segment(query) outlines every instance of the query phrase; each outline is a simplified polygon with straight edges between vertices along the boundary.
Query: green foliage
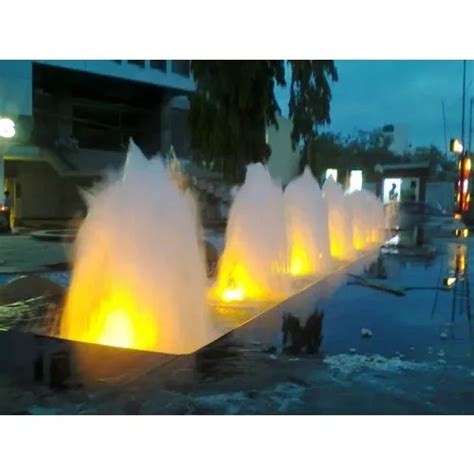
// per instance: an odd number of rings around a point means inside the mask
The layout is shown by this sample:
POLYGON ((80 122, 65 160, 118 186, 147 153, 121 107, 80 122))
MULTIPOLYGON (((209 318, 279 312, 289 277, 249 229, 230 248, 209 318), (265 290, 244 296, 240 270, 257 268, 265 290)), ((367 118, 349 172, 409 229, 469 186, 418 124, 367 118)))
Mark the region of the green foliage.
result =
POLYGON ((333 61, 292 60, 288 62, 291 66, 292 74, 290 89, 289 112, 289 116, 293 121, 292 142, 294 147, 301 142, 305 145, 311 142, 317 135, 317 125, 330 124, 330 109, 331 91, 328 81, 328 77, 334 81, 338 81, 337 71, 333 61))
MULTIPOLYGON (((275 86, 286 86, 285 73, 285 60, 238 61, 218 61, 191 61, 191 70, 196 86, 196 91, 190 99, 191 104, 189 119, 192 136, 192 144, 197 159, 214 160, 227 178, 238 182, 242 177, 245 165, 253 161, 265 161, 268 155, 265 139, 266 128, 271 125, 278 127, 277 118, 281 111, 275 96, 275 86)), ((289 61, 292 74, 290 87, 289 116, 293 121, 292 142, 294 147, 307 142, 316 135, 317 124, 329 123, 329 108, 331 96, 328 79, 337 80, 337 73, 332 61, 289 61)))
POLYGON ((389 150, 389 141, 384 138, 380 130, 369 132, 360 130, 353 135, 343 136, 340 134, 326 133, 319 136, 312 144, 310 154, 310 165, 315 176, 321 176, 327 168, 336 168, 340 170, 341 176, 346 172, 352 169, 362 169, 364 173, 365 178, 370 180, 375 179, 375 165, 400 162, 401 158, 397 156, 389 150))
POLYGON ((432 178, 442 180, 453 179, 456 173, 456 164, 446 158, 444 154, 435 146, 425 147, 417 147, 413 152, 402 155, 394 154, 390 149, 390 143, 378 129, 370 132, 360 130, 352 135, 344 136, 340 134, 326 133, 319 136, 312 144, 310 154, 310 165, 315 176, 321 176, 327 168, 338 168, 342 176, 351 169, 363 169, 365 179, 372 181, 376 179, 375 165, 379 165, 413 162, 430 162, 430 174, 432 178))

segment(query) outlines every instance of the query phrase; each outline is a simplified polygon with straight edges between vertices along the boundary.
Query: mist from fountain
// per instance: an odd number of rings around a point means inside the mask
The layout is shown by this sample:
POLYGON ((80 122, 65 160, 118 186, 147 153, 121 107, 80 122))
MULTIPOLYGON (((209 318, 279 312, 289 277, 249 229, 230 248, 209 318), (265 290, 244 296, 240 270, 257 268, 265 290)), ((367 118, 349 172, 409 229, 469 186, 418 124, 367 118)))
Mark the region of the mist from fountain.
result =
POLYGON ((88 213, 77 236, 72 280, 61 322, 60 335, 67 339, 130 348, 180 354, 192 352, 214 338, 206 301, 206 272, 195 213, 190 196, 184 194, 158 158, 148 160, 131 140, 122 175, 109 180, 88 197, 88 213))
POLYGON ((225 239, 225 247, 219 262, 216 282, 210 293, 211 297, 225 302, 275 300, 282 299, 289 291, 287 251, 287 241, 283 193, 281 187, 274 183, 267 168, 260 163, 248 165, 244 184, 237 190, 229 214, 225 239))
POLYGON ((383 204, 374 194, 364 190, 356 191, 346 195, 347 200, 352 211, 353 244, 355 249, 360 250, 368 250, 381 242, 383 236, 382 234, 384 226, 384 217, 383 204))
POLYGON ((345 196, 341 185, 334 181, 333 177, 329 176, 322 188, 324 197, 328 207, 329 236, 330 240, 330 252, 332 257, 342 260, 352 260, 355 256, 355 252, 353 244, 352 213, 351 207, 346 196, 345 196))
POLYGON ((309 167, 306 167, 303 173, 288 184, 284 193, 285 211, 286 215, 289 251, 289 257, 290 273, 295 276, 325 274, 331 269, 331 263, 327 205, 320 188, 309 167))

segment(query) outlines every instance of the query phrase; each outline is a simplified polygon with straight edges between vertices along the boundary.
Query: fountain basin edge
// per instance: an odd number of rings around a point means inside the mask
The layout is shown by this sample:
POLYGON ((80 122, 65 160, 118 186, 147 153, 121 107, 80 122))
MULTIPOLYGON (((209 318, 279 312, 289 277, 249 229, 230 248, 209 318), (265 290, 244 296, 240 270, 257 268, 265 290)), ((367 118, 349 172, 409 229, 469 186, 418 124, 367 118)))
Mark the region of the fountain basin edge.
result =
POLYGON ((13 383, 22 385, 43 384, 55 388, 65 388, 69 386, 115 386, 128 383, 151 371, 164 370, 168 366, 183 363, 187 364, 196 356, 210 350, 222 340, 231 338, 237 340, 256 340, 263 344, 273 344, 281 330, 281 315, 283 311, 294 311, 306 298, 328 298, 347 278, 347 273, 357 273, 363 270, 365 266, 376 259, 379 251, 378 247, 372 251, 364 253, 356 260, 349 262, 338 268, 333 272, 309 283, 284 300, 271 304, 239 324, 222 332, 203 346, 188 354, 171 354, 108 346, 63 339, 13 330, 0 330, 0 374, 6 374, 13 383))

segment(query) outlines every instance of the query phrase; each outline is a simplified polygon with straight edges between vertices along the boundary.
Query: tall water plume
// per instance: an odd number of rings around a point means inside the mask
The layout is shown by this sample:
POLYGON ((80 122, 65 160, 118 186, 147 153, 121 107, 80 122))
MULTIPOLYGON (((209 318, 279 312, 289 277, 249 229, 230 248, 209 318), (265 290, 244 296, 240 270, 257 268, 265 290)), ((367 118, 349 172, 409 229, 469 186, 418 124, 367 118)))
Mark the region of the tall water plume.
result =
POLYGON ((131 141, 123 173, 120 177, 110 180, 88 198, 88 214, 81 227, 76 240, 76 252, 72 280, 61 324, 61 334, 64 338, 108 345, 173 353, 189 353, 213 338, 206 302, 206 273, 195 214, 192 209, 189 196, 185 196, 159 159, 147 160, 137 146, 131 141))
POLYGON ((354 258, 355 254, 353 243, 352 216, 351 208, 346 199, 341 185, 335 182, 331 175, 323 184, 323 194, 328 206, 329 226, 330 246, 331 256, 338 259, 345 260, 350 260, 354 258))
POLYGON ((326 273, 330 268, 331 264, 328 221, 328 211, 326 202, 323 197, 322 192, 309 167, 307 167, 302 175, 290 182, 285 189, 284 195, 288 237, 290 274, 295 275, 310 275, 326 273))
POLYGON ((287 242, 283 195, 281 187, 273 182, 267 168, 260 163, 248 165, 245 182, 236 192, 230 211, 227 225, 224 250, 219 263, 217 280, 211 292, 212 296, 223 301, 266 300, 277 300, 285 296, 289 291, 287 253, 287 242))

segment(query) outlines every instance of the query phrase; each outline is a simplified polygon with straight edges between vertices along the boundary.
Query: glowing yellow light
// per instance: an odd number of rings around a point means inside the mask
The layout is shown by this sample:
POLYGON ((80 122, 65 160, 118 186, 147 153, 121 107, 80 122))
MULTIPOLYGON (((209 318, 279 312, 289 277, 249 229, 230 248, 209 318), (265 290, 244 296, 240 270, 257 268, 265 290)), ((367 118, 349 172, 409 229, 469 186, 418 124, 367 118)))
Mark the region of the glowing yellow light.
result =
MULTIPOLYGON (((275 291, 273 291, 269 285, 265 286, 261 284, 251 270, 241 263, 237 262, 232 258, 221 259, 217 280, 215 284, 209 291, 209 298, 216 299, 226 302, 238 302, 246 300, 253 301, 268 301, 277 300, 284 296, 275 291)), ((288 268, 284 268, 275 263, 272 268, 272 272, 276 275, 288 272, 288 268)))
POLYGON ((466 229, 456 229, 455 231, 455 235, 458 237, 465 237, 465 238, 469 236, 469 229, 465 228, 466 229))
POLYGON ((227 302, 238 301, 242 301, 244 298, 244 292, 242 289, 238 288, 227 288, 222 291, 222 300, 227 302))
POLYGON ((98 338, 98 342, 101 344, 119 347, 133 347, 133 337, 134 333, 131 318, 124 310, 119 309, 106 315, 104 319, 103 331, 98 338))
POLYGON ((63 338, 124 348, 132 348, 144 350, 156 350, 159 340, 159 335, 157 331, 155 315, 149 313, 142 307, 141 302, 134 298, 132 291, 126 291, 117 281, 113 281, 101 288, 91 288, 75 284, 71 285, 65 310, 61 320, 61 334, 63 338), (90 314, 85 324, 83 314, 90 314), (89 294, 85 299, 85 292, 89 294))
POLYGON ((295 276, 300 275, 303 273, 303 263, 302 259, 297 256, 294 256, 291 260, 290 269, 290 273, 295 276))
POLYGON ((461 220, 462 217, 460 213, 455 213, 454 215, 454 219, 457 220, 461 220))
POLYGON ((309 236, 294 226, 290 230, 289 240, 290 250, 290 263, 289 267, 291 276, 300 276, 313 274, 317 272, 317 262, 316 257, 312 259, 310 253, 312 243, 309 236))
POLYGON ((458 139, 451 139, 450 144, 450 151, 456 154, 462 154, 464 149, 462 141, 458 139))
POLYGON ((301 249, 293 248, 290 263, 290 273, 294 276, 300 276, 309 274, 314 273, 313 267, 315 262, 314 261, 312 266, 311 263, 308 259, 306 253, 301 249))
POLYGON ((466 158, 465 165, 465 170, 468 172, 470 172, 471 168, 471 160, 470 158, 466 158))
POLYGON ((446 277, 444 281, 445 286, 449 287, 453 286, 456 282, 456 278, 454 277, 446 277))

